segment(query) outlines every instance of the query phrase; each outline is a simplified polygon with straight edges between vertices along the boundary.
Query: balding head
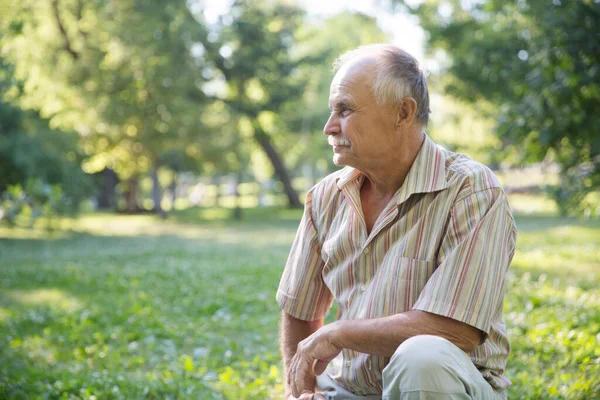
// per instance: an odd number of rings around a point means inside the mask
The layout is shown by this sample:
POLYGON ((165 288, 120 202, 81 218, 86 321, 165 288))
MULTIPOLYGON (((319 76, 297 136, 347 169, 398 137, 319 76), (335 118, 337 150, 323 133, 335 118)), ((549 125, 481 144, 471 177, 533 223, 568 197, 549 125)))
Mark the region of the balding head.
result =
POLYGON ((430 113, 427 80, 417 60, 408 53, 396 46, 384 44, 375 44, 361 47, 343 54, 334 61, 334 73, 344 69, 353 70, 362 68, 374 74, 364 74, 375 77, 370 79, 374 96, 379 105, 388 105, 401 104, 404 97, 412 97, 417 104, 416 119, 423 126, 427 125, 430 113))

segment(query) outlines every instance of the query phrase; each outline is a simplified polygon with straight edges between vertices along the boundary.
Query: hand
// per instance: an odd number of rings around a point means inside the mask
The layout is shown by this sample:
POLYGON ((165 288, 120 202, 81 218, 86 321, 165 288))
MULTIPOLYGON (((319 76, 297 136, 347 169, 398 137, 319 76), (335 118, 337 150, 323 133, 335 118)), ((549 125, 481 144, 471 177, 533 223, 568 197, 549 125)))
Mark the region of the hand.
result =
POLYGON ((315 399, 321 399, 325 397, 319 394, 312 394, 313 387, 306 387, 305 381, 312 375, 314 376, 322 374, 325 370, 329 362, 333 359, 340 353, 342 349, 331 342, 337 337, 337 324, 336 322, 324 326, 298 344, 297 350, 295 355, 291 360, 287 378, 287 383, 292 391, 292 395, 298 397, 304 394, 310 394, 315 399))

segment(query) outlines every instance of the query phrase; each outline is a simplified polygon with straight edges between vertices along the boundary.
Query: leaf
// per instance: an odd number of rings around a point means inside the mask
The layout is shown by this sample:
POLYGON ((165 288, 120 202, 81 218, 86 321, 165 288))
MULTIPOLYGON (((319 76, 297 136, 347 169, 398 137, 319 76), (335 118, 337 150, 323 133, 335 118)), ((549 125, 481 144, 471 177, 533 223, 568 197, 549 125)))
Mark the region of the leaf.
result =
POLYGON ((188 372, 193 372, 194 370, 194 363, 192 357, 186 354, 181 357, 181 362, 182 360, 184 370, 188 372))

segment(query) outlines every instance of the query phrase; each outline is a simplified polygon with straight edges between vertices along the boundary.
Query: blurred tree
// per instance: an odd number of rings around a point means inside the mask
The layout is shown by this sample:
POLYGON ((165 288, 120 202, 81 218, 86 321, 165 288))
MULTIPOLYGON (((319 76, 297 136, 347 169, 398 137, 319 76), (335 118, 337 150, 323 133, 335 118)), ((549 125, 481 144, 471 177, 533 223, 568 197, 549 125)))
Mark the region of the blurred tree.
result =
POLYGON ((430 96, 432 112, 426 132, 439 144, 453 151, 467 154, 471 157, 489 166, 493 169, 497 169, 501 163, 515 157, 503 148, 502 142, 494 132, 496 120, 489 114, 491 106, 488 102, 473 104, 448 94, 442 95, 437 94, 443 92, 444 87, 437 89, 438 83, 448 81, 447 77, 434 77, 429 82, 430 96))
POLYGON ((301 59, 294 57, 293 50, 296 42, 295 33, 302 21, 303 13, 301 9, 282 3, 271 3, 258 0, 233 2, 230 13, 221 17, 217 23, 208 25, 207 34, 200 39, 202 46, 198 48, 208 63, 203 72, 211 80, 200 91, 190 92, 190 97, 203 99, 207 96, 224 102, 239 118, 243 130, 242 134, 251 137, 265 153, 272 165, 277 176, 283 184, 290 206, 301 207, 298 195, 292 186, 289 174, 276 146, 277 141, 286 129, 280 114, 286 104, 296 101, 302 95, 304 83, 299 77, 298 70, 299 66, 314 59, 301 59))
POLYGON ((190 101, 183 95, 193 81, 201 85, 201 76, 197 71, 203 60, 191 57, 190 48, 194 42, 194 35, 202 34, 203 28, 190 14, 185 1, 173 2, 123 0, 118 2, 87 2, 71 0, 44 2, 3 0, 1 6, 9 14, 1 29, 8 34, 4 51, 17 63, 17 77, 27 77, 22 103, 24 107, 38 109, 58 128, 75 130, 80 133, 82 146, 88 157, 83 165, 87 172, 98 172, 107 167, 113 169, 126 184, 127 209, 134 212, 138 207, 137 196, 138 176, 150 172, 154 183, 153 197, 155 210, 161 212, 161 190, 157 177, 164 159, 172 160, 173 151, 195 152, 184 147, 182 143, 198 144, 196 138, 205 134, 195 113, 199 103, 190 101))
MULTIPOLYGON (((597 0, 567 1, 523 0, 512 2, 499 0, 477 1, 444 0, 423 2, 402 7, 419 16, 423 27, 430 34, 429 43, 430 48, 443 50, 448 61, 447 70, 452 76, 447 85, 447 92, 471 103, 489 102, 495 106, 491 111, 497 119, 496 132, 504 144, 519 154, 522 161, 554 160, 562 166, 562 178, 560 186, 554 193, 563 213, 581 211, 585 196, 596 195, 600 182, 600 136, 597 132, 600 122, 600 90, 598 84, 600 80, 600 4, 597 0)), ((396 5, 404 1, 391 0, 396 5)))
POLYGON ((19 184, 23 185, 28 179, 37 178, 45 183, 61 185, 66 192, 73 197, 75 203, 85 197, 85 190, 90 188, 86 182, 86 178, 77 161, 81 159, 81 154, 77 154, 77 136, 73 133, 69 134, 55 131, 49 128, 46 121, 40 118, 32 112, 24 112, 19 109, 4 102, 0 102, 0 168, 0 195, 11 185, 19 184))
POLYGON ((59 132, 50 128, 48 122, 32 111, 24 111, 10 103, 9 100, 15 100, 23 83, 13 78, 13 67, 0 58, 0 204, 4 209, 4 217, 12 221, 26 205, 33 214, 65 213, 76 211, 81 200, 85 198, 90 188, 88 177, 82 171, 79 163, 83 156, 77 149, 77 135, 73 132, 59 132))

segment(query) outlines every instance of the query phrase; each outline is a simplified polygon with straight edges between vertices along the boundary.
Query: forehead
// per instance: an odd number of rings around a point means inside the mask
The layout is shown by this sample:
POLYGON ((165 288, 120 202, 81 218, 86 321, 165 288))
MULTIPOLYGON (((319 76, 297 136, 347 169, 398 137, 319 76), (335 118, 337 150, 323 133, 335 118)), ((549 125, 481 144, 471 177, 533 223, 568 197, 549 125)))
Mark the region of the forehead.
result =
POLYGON ((351 62, 341 67, 332 80, 330 88, 330 104, 340 102, 344 103, 348 102, 355 103, 372 94, 372 80, 376 72, 376 66, 373 59, 364 59, 351 62))

